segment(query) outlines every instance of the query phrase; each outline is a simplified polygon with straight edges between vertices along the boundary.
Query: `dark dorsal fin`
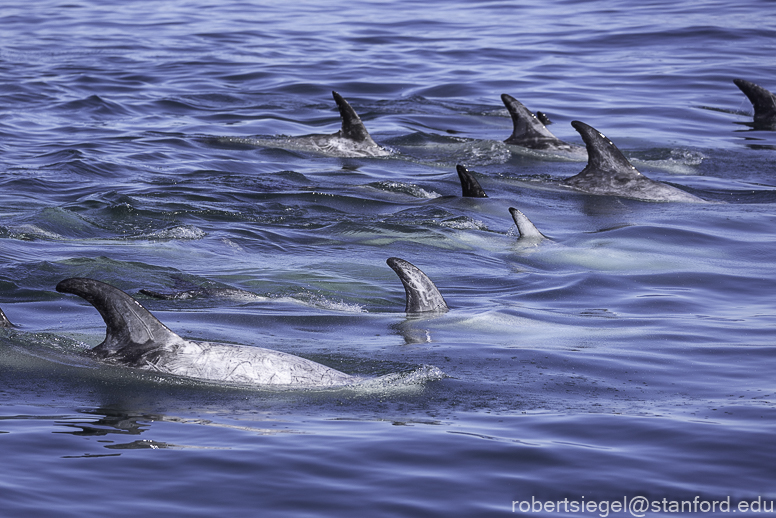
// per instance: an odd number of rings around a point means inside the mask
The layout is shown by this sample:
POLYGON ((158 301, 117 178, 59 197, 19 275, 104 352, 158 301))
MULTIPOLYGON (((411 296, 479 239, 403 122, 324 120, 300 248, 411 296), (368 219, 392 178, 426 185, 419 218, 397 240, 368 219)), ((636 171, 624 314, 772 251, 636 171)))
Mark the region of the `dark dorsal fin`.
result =
POLYGON ((510 207, 509 211, 517 227, 521 239, 532 239, 537 240, 546 238, 524 214, 516 208, 510 207))
POLYGON ((607 174, 626 174, 634 176, 642 176, 640 172, 635 168, 615 145, 605 136, 593 127, 579 121, 572 121, 571 124, 580 134, 586 145, 588 156, 588 162, 587 166, 579 175, 585 175, 586 173, 597 172, 607 174))
POLYGON ((443 312, 449 309, 444 299, 432 281, 419 269, 407 261, 396 257, 392 257, 387 260, 387 265, 394 270, 402 282, 404 286, 406 294, 406 313, 431 312, 443 312))
POLYGON ((535 115, 540 122, 546 126, 552 124, 552 122, 546 114, 540 111, 537 111, 535 115))
POLYGON ((507 94, 502 94, 501 98, 511 116, 513 124, 513 134, 503 142, 535 149, 543 149, 551 145, 561 145, 565 144, 552 134, 536 116, 521 103, 513 97, 507 94))
POLYGON ((183 340, 170 330, 128 294, 108 284, 88 278, 70 278, 60 282, 55 288, 58 292, 75 294, 83 298, 95 307, 104 319, 107 328, 105 340, 92 351, 102 356, 109 356, 119 351, 126 357, 156 347, 161 347, 173 341, 183 340))
POLYGON ((487 195, 481 187, 478 181, 472 175, 464 165, 457 165, 456 168, 462 187, 462 197, 488 197, 487 195))
POLYGON ((7 327, 14 327, 14 326, 7 318, 1 308, 0 311, 0 328, 7 327))
POLYGON ((751 82, 741 79, 734 79, 733 81, 750 100, 754 108, 754 122, 776 122, 776 95, 764 88, 751 82))
POLYGON ((369 134, 358 115, 355 111, 343 97, 334 90, 332 94, 338 106, 342 120, 342 129, 339 131, 342 137, 358 142, 366 141, 372 138, 369 134))

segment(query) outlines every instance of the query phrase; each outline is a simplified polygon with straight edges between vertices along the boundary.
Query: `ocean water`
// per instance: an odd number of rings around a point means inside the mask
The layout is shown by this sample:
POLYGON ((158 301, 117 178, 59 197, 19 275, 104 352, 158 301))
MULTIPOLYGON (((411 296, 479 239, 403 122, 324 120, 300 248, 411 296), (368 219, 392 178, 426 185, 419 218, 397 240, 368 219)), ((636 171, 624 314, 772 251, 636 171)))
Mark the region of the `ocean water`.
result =
POLYGON ((9 0, 0 9, 0 306, 17 327, 0 333, 0 491, 3 516, 402 516, 708 516, 773 510, 776 451, 774 208, 776 201, 776 133, 752 126, 752 106, 731 80, 743 77, 775 92, 776 6, 771 2, 572 0, 540 2, 322 2, 9 0), (91 304, 53 289, 61 279, 76 276, 93 277, 124 289, 183 337, 278 349, 368 378, 396 373, 397 382, 356 389, 284 390, 218 385, 101 364, 82 353, 104 340, 105 324, 91 304), (710 203, 657 203, 581 194, 561 187, 559 181, 584 169, 585 158, 529 151, 502 143, 513 130, 500 94, 506 93, 549 116, 558 138, 582 145, 570 122, 579 119, 605 133, 646 176, 686 189, 710 203), (341 125, 332 90, 348 99, 387 156, 355 156, 347 150, 306 148, 291 137, 335 133, 341 125), (393 255, 411 261, 433 279, 452 309, 444 315, 407 316, 401 282, 384 261, 393 255), (507 208, 519 207, 550 240, 536 246, 520 242, 507 208), (138 290, 170 291, 194 287, 243 290, 180 300, 156 300, 138 290), (462 198, 455 165, 472 168, 489 198, 462 198))

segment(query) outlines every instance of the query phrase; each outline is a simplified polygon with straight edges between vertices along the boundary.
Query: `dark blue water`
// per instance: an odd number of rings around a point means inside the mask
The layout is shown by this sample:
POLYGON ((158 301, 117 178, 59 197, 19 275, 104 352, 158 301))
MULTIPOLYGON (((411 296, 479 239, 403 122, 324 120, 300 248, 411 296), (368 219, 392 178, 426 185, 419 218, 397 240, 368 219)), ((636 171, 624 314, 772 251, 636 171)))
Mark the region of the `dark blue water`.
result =
POLYGON ((3 2, 0 18, 0 306, 18 327, 0 335, 0 491, 4 516, 471 516, 520 515, 520 501, 569 502, 528 515, 572 516, 570 502, 596 502, 583 516, 729 515, 742 504, 774 501, 776 386, 774 382, 776 133, 752 127, 752 106, 731 80, 740 76, 775 91, 776 8, 772 2, 557 1, 535 3, 399 2, 90 2, 3 2), (174 331, 187 338, 260 346, 296 354, 359 376, 406 375, 405 382, 370 389, 276 390, 220 386, 100 364, 81 354, 104 339, 105 325, 92 305, 53 289, 60 280, 75 276, 99 278, 131 293, 174 331), (503 143, 513 129, 501 93, 548 114, 557 137, 582 145, 569 121, 581 120, 606 133, 645 175, 681 187, 714 204, 656 203, 572 193, 558 182, 583 170, 586 159, 526 151, 503 143), (331 90, 348 98, 388 157, 360 157, 291 145, 287 137, 336 132, 341 126, 331 90), (384 262, 391 255, 411 261, 433 278, 452 310, 441 316, 407 317, 401 283, 384 262), (172 291, 182 286, 245 289, 250 295, 160 301, 137 293, 141 288, 172 291), (507 208, 518 207, 552 240, 536 246, 521 244, 507 208), (489 199, 461 199, 455 164, 474 169, 489 199), (615 507, 645 496, 646 513, 615 507), (671 508, 695 498, 715 507, 671 508), (428 375, 433 365, 448 377, 428 375))

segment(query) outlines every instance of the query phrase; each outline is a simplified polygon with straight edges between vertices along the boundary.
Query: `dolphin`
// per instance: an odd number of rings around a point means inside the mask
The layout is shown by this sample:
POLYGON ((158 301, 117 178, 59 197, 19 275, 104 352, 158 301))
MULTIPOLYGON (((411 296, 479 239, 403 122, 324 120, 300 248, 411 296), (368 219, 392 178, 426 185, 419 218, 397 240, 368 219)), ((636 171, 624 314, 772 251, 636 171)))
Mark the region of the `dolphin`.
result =
POLYGON ((649 179, 636 169, 610 140, 593 127, 579 121, 572 121, 571 125, 580 133, 586 145, 588 154, 588 164, 580 173, 562 181, 563 185, 591 194, 600 195, 618 196, 647 201, 662 201, 705 202, 705 200, 672 186, 649 179))
POLYGON ((542 240, 547 239, 521 211, 513 207, 509 207, 509 211, 517 227, 521 240, 533 241, 538 242, 542 240))
POLYGON ((304 387, 324 387, 352 385, 362 379, 309 360, 289 354, 264 348, 218 343, 188 341, 170 330, 134 299, 124 292, 108 284, 88 278, 70 278, 62 281, 55 287, 58 292, 74 294, 84 298, 98 310, 106 324, 106 339, 91 350, 91 354, 104 361, 147 370, 203 380, 241 384, 304 387))
POLYGON ((218 140, 254 145, 311 151, 332 156, 354 157, 365 156, 387 156, 392 154, 390 151, 378 145, 371 137, 357 113, 339 93, 332 91, 333 96, 339 110, 342 123, 341 129, 333 134, 317 134, 295 137, 257 139, 253 138, 240 138, 226 137, 218 140))
POLYGON ((462 187, 462 197, 488 197, 476 179, 468 170, 464 165, 457 165, 456 168, 462 187))
MULTIPOLYGON (((548 130, 540 119, 520 102, 508 94, 502 94, 501 98, 511 116, 513 124, 513 134, 504 141, 505 143, 537 150, 549 151, 582 152, 582 148, 565 142, 559 139, 548 130)), ((544 115, 542 119, 549 121, 544 115)))
POLYGON ((404 286, 406 294, 406 313, 421 313, 432 312, 441 313, 449 310, 448 306, 438 289, 430 279, 419 269, 408 261, 394 257, 390 257, 386 262, 396 273, 404 286))
POLYGON ((741 79, 734 79, 733 81, 749 99, 754 108, 754 120, 755 126, 770 127, 776 124, 776 95, 764 88, 751 82, 741 79))

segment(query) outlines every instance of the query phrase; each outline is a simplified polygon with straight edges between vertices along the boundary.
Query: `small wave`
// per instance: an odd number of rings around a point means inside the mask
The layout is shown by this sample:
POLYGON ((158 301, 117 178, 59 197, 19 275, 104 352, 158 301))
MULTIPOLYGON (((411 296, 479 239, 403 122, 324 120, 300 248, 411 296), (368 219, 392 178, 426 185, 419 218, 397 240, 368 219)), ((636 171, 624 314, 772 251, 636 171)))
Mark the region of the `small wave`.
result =
POLYGON ((374 183, 368 185, 371 187, 388 192, 406 194, 417 198, 426 199, 431 199, 438 198, 442 195, 432 191, 430 192, 416 185, 401 182, 391 181, 382 181, 374 183))
POLYGON ((451 219, 440 222, 441 226, 459 230, 488 230, 486 225, 482 221, 473 219, 468 217, 463 216, 461 217, 451 219))
POLYGON ((163 240, 196 240, 204 238, 206 234, 204 231, 196 227, 189 225, 185 225, 157 231, 147 234, 135 237, 134 239, 163 240))
POLYGON ((375 378, 360 380, 351 386, 360 390, 374 391, 378 391, 390 389, 409 388, 424 384, 431 381, 437 381, 448 377, 442 370, 435 366, 431 365, 423 365, 419 367, 409 371, 388 374, 375 378))

